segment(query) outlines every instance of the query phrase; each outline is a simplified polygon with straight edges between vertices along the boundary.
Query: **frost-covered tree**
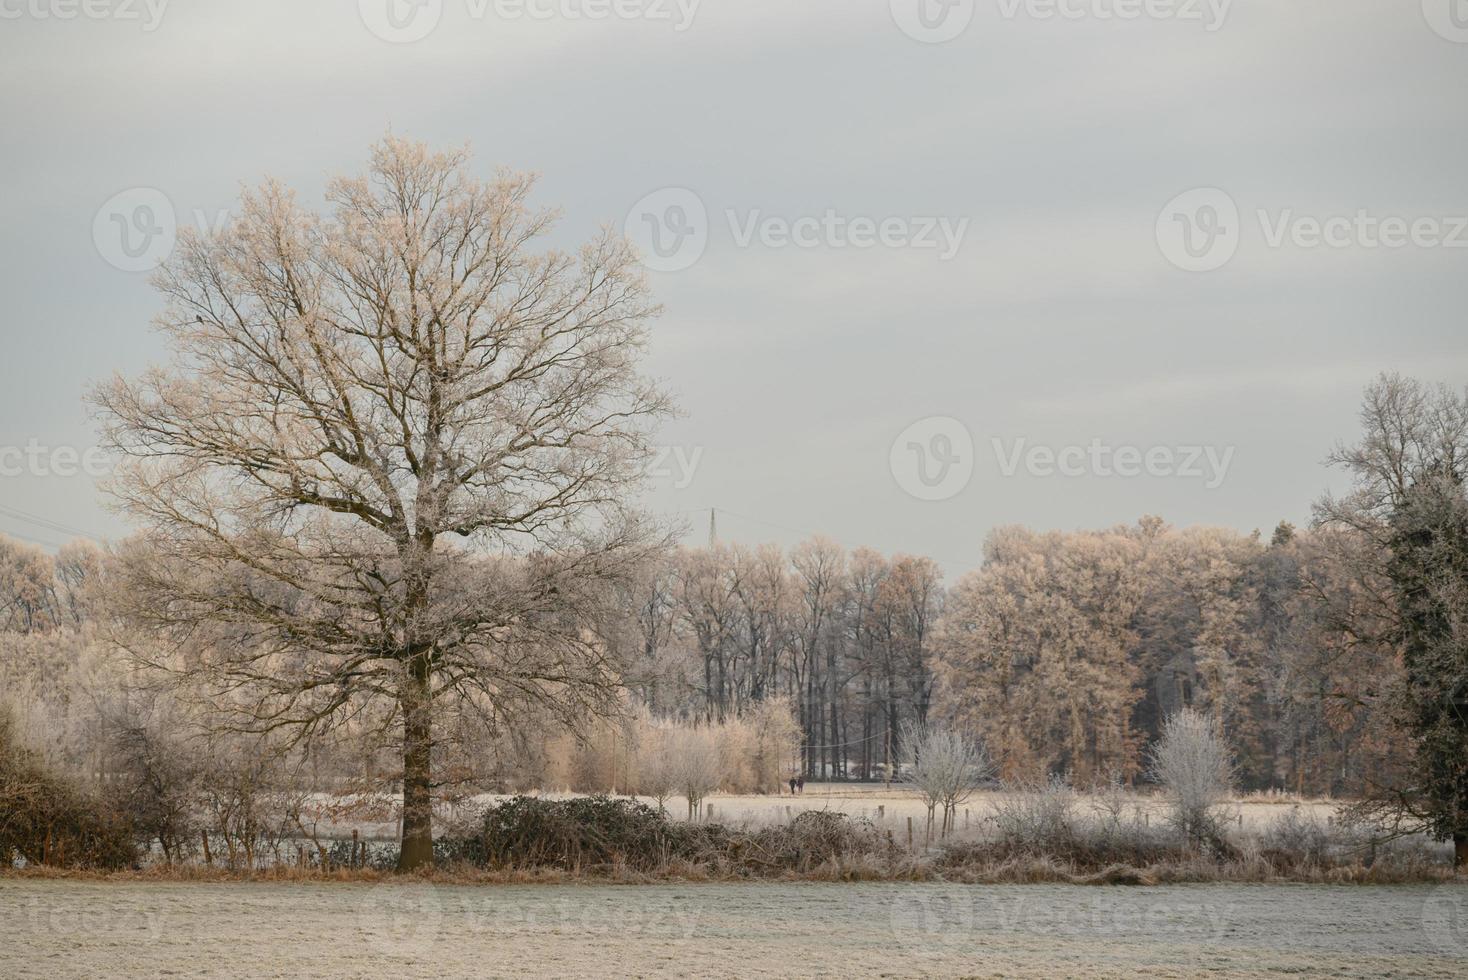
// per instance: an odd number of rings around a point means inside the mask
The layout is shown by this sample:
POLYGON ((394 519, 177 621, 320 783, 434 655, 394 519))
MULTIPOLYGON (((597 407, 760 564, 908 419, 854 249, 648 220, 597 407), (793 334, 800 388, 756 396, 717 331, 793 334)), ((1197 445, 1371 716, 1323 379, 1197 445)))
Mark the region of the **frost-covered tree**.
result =
POLYGON ((1218 848, 1224 845, 1220 808, 1227 802, 1233 787, 1233 764, 1228 747, 1212 719, 1193 709, 1184 709, 1170 716, 1164 724, 1161 737, 1152 749, 1150 770, 1153 777, 1167 791, 1170 804, 1169 818, 1175 827, 1196 845, 1218 848))
POLYGON ((652 725, 650 719, 644 718, 639 743, 634 757, 636 793, 655 799, 660 809, 666 810, 666 801, 677 792, 680 775, 680 762, 675 734, 670 728, 652 725))
POLYGON ((928 810, 927 831, 930 837, 934 828, 935 811, 941 809, 940 838, 955 829, 957 808, 967 801, 978 788, 994 774, 994 767, 981 742, 954 729, 913 724, 904 732, 905 758, 904 779, 922 795, 928 810))
POLYGON ((689 820, 694 819, 702 815, 704 801, 708 795, 718 789, 723 771, 723 755, 717 731, 711 725, 697 728, 685 728, 677 730, 672 742, 675 757, 676 789, 687 801, 689 820))
POLYGON ((1136 765, 1131 713, 1143 694, 1134 655, 1133 621, 1141 598, 1141 547, 1127 530, 1066 535, 1006 527, 990 535, 984 568, 962 579, 951 592, 937 641, 944 713, 974 727, 1000 756, 1006 780, 1025 780, 1050 770, 1071 771, 1084 781, 1116 768, 1132 773, 1136 765))
POLYGON ((649 426, 668 407, 663 395, 638 372, 646 322, 655 312, 631 246, 608 230, 573 255, 536 249, 554 216, 528 206, 533 179, 510 172, 479 180, 462 152, 437 153, 391 136, 374 147, 367 175, 332 181, 327 214, 314 213, 276 182, 244 195, 235 222, 214 234, 185 233, 155 281, 167 301, 159 322, 176 356, 172 367, 104 384, 95 395, 122 466, 111 490, 149 533, 122 555, 120 610, 172 648, 168 657, 136 648, 148 664, 185 668, 225 726, 308 737, 350 719, 376 718, 401 741, 404 812, 401 869, 430 864, 435 716, 452 705, 494 713, 519 700, 537 702, 574 725, 617 684, 599 616, 609 585, 638 567, 658 542, 627 502, 648 452, 649 426))
POLYGON ((1414 821, 1440 839, 1453 841, 1457 866, 1468 864, 1468 494, 1468 393, 1432 387, 1396 375, 1384 375, 1367 389, 1361 414, 1363 436, 1357 445, 1338 447, 1331 461, 1351 472, 1355 482, 1350 495, 1326 498, 1316 508, 1320 524, 1347 532, 1343 540, 1355 545, 1346 555, 1377 601, 1363 608, 1341 610, 1354 615, 1340 618, 1341 627, 1383 659, 1400 658, 1400 679, 1386 694, 1395 720, 1411 741, 1414 759, 1409 777, 1379 791, 1375 800, 1399 819, 1414 821))

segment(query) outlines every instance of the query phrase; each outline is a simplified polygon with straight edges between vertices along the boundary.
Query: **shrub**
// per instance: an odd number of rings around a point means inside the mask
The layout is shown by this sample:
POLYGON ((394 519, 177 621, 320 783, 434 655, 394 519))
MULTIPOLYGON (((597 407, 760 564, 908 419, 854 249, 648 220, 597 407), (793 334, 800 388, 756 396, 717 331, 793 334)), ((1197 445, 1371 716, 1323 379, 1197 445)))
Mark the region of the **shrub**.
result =
POLYGON ((118 798, 132 818, 140 841, 146 846, 156 839, 164 855, 165 862, 171 864, 192 854, 196 845, 198 829, 194 812, 198 775, 192 756, 184 750, 176 737, 163 726, 138 722, 115 724, 112 742, 121 777, 117 785, 118 798))
POLYGON ((842 813, 825 811, 806 811, 784 826, 766 827, 749 836, 743 851, 746 867, 758 864, 782 870, 803 872, 827 863, 863 860, 886 860, 896 856, 897 849, 889 834, 882 831, 865 818, 851 818, 842 813))
POLYGON ((10 714, 0 710, 0 860, 8 865, 16 853, 30 863, 55 866, 114 869, 135 864, 139 857, 132 823, 125 813, 48 770, 39 755, 18 740, 10 714))
POLYGON ((1296 805, 1268 826, 1260 837, 1259 844, 1262 855, 1277 867, 1293 867, 1301 865, 1318 865, 1324 863, 1332 850, 1332 834, 1313 816, 1303 816, 1296 805))
POLYGON ((834 862, 886 860, 897 853, 890 837, 866 820, 853 820, 840 813, 806 812, 787 825, 740 832, 718 824, 673 823, 662 810, 633 800, 591 797, 562 800, 516 797, 486 809, 480 831, 474 835, 439 839, 435 856, 446 863, 459 862, 489 868, 554 869, 574 872, 618 868, 642 872, 666 871, 677 864, 696 866, 726 874, 753 875, 805 871, 834 862))
POLYGON ((1192 709, 1184 709, 1168 718, 1164 724, 1162 736, 1152 752, 1151 769, 1153 776, 1167 790, 1171 806, 1169 820, 1195 847, 1230 853, 1232 849, 1224 838, 1222 808, 1232 789, 1233 769, 1227 746, 1208 719, 1192 709))
POLYGON ((1188 850, 1171 830, 1146 826, 1135 806, 1128 815, 1126 798, 1117 783, 1093 797, 1091 805, 1098 819, 1082 819, 1077 812, 1077 794, 1063 777, 1055 776, 1040 784, 1011 784, 995 804, 996 840, 953 845, 942 850, 937 864, 949 868, 993 867, 1008 862, 1037 862, 1072 873, 1091 874, 1114 871, 1119 866, 1137 868, 1189 859, 1188 850))
POLYGON ((502 867, 550 867, 573 871, 592 866, 620 864, 640 870, 652 870, 673 857, 691 857, 699 849, 694 842, 709 833, 707 828, 672 823, 661 810, 636 801, 599 796, 554 800, 518 796, 486 809, 479 837, 445 842, 445 851, 471 863, 502 867))
POLYGON ((1009 784, 996 802, 995 820, 1000 840, 1012 849, 1034 853, 1069 851, 1076 837, 1075 794, 1067 781, 1061 776, 1051 776, 1046 782, 1034 784, 1009 784))

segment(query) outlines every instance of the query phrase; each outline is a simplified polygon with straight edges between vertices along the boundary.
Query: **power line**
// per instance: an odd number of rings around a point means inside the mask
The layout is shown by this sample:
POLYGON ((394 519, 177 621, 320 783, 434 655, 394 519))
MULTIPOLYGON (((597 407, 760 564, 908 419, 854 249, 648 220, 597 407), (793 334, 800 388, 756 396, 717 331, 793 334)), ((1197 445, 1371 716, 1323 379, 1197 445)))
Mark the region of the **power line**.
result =
POLYGON ((101 542, 104 539, 81 529, 31 513, 9 505, 0 504, 0 514, 18 520, 26 522, 50 531, 82 537, 101 542))
POLYGON ((839 743, 821 744, 804 744, 805 749, 821 749, 844 748, 860 745, 885 737, 886 732, 880 732, 864 738, 839 743))
POLYGON ((11 537, 48 548, 59 548, 61 546, 54 542, 40 539, 18 531, 2 531, 0 535, 11 537))

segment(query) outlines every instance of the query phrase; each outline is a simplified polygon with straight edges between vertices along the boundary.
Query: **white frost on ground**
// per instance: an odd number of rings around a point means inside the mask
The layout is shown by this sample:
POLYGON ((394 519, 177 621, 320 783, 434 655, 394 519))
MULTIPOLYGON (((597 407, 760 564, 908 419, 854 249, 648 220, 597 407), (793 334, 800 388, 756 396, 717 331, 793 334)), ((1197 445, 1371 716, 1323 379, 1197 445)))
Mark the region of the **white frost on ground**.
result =
POLYGON ((1468 885, 1410 887, 1206 885, 1134 889, 1039 885, 1017 886, 771 884, 619 886, 454 886, 425 884, 72 882, 0 878, 0 978, 192 976, 432 977, 686 975, 722 977, 835 975, 1098 976, 1190 977, 1200 975, 1468 976, 1468 885))

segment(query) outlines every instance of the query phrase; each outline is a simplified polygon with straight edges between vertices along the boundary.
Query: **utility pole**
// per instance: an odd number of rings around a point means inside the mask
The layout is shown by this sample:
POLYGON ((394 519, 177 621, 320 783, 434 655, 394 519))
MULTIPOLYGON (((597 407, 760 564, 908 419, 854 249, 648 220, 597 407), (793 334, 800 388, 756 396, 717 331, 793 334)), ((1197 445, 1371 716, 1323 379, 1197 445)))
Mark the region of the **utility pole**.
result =
POLYGON ((710 513, 708 539, 708 547, 711 549, 716 546, 717 542, 716 509, 711 507, 710 513))

